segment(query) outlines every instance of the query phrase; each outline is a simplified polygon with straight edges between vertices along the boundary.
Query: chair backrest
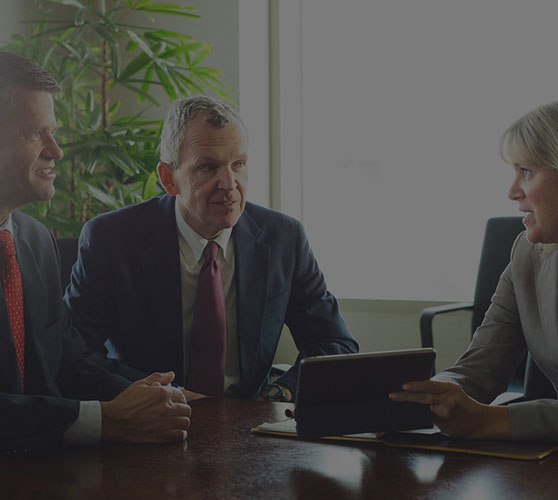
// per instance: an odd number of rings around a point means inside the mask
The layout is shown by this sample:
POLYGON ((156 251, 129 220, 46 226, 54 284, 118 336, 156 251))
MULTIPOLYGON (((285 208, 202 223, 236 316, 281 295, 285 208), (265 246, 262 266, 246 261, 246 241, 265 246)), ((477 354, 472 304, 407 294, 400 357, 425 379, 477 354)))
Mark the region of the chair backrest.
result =
POLYGON ((57 239, 57 244, 59 248, 61 263, 61 276, 63 291, 69 283, 73 265, 77 259, 78 249, 78 237, 73 238, 63 238, 57 239))
POLYGON ((472 334, 480 324, 489 306, 500 276, 509 261, 512 246, 518 234, 524 230, 521 216, 515 217, 496 217, 488 219, 486 225, 476 283, 472 319, 472 334))
POLYGON ((556 399, 557 397, 556 391, 548 378, 542 373, 534 362, 530 354, 528 354, 526 363, 524 383, 524 400, 530 400, 546 398, 551 399, 556 399))

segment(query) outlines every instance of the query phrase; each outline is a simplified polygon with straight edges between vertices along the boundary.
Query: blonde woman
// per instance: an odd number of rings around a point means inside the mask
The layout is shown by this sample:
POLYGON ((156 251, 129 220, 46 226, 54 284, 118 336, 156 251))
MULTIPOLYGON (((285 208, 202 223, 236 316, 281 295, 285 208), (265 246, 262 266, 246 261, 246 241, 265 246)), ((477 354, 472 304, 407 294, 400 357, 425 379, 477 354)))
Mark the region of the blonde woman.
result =
POLYGON ((513 167, 515 176, 508 194, 524 215, 523 221, 526 230, 518 236, 511 253, 511 261, 503 273, 483 322, 474 335, 470 346, 453 367, 442 372, 429 381, 412 382, 403 385, 403 391, 389 395, 393 400, 419 402, 429 404, 436 423, 441 430, 450 435, 475 439, 552 440, 558 442, 558 400, 542 399, 517 403, 506 406, 489 406, 490 402, 500 393, 505 391, 516 368, 527 351, 556 388, 558 384, 558 102, 539 107, 520 118, 505 131, 500 142, 500 154, 513 167))

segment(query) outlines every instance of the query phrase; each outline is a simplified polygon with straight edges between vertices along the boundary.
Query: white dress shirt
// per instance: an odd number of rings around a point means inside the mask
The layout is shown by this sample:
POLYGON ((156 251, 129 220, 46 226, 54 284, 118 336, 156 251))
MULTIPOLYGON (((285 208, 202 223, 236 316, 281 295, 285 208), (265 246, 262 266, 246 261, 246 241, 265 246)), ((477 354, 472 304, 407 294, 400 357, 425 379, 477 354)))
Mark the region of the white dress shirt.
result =
MULTIPOLYGON (((224 291, 227 335, 225 375, 224 387, 226 396, 234 396, 240 385, 239 355, 238 340, 236 325, 236 288, 234 278, 235 271, 234 242, 231 238, 232 228, 227 228, 214 240, 219 246, 217 261, 221 272, 224 291)), ((175 208, 180 256, 182 303, 184 341, 186 353, 189 353, 189 345, 191 340, 198 275, 203 263, 203 252, 208 241, 193 230, 184 220, 179 210, 178 203, 175 203, 175 208)))

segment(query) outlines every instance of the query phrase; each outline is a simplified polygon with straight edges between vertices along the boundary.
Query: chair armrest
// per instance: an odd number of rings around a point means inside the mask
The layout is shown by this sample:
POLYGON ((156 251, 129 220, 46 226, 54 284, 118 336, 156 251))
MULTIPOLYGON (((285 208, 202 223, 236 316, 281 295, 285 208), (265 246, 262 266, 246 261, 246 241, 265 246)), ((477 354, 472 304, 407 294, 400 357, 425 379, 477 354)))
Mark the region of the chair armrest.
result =
POLYGON ((420 318, 420 328, 422 347, 433 347, 432 323, 435 315, 462 310, 473 310, 473 302, 459 302, 438 306, 430 307, 423 309, 420 318))
POLYGON ((270 379, 271 383, 275 382, 275 380, 286 373, 291 367, 293 365, 287 364, 273 364, 270 373, 270 379))

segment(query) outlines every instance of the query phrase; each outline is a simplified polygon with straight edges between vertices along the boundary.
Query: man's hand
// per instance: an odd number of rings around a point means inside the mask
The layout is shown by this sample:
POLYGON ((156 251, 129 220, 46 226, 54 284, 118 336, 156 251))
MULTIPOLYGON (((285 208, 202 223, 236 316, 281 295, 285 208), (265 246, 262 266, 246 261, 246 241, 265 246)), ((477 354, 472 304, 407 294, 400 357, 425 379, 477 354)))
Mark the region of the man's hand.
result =
POLYGON ((466 394, 461 387, 454 383, 434 381, 409 382, 402 386, 403 391, 389 394, 390 399, 397 401, 405 401, 429 404, 436 424, 445 433, 452 436, 476 439, 511 439, 511 427, 508 409, 503 407, 485 405, 478 402, 466 394))
POLYGON ((191 409, 184 394, 181 390, 170 385, 175 376, 173 372, 155 373, 143 379, 135 382, 111 401, 101 403, 102 421, 102 427, 101 440, 106 441, 145 443, 159 443, 185 440, 190 423, 191 409))

